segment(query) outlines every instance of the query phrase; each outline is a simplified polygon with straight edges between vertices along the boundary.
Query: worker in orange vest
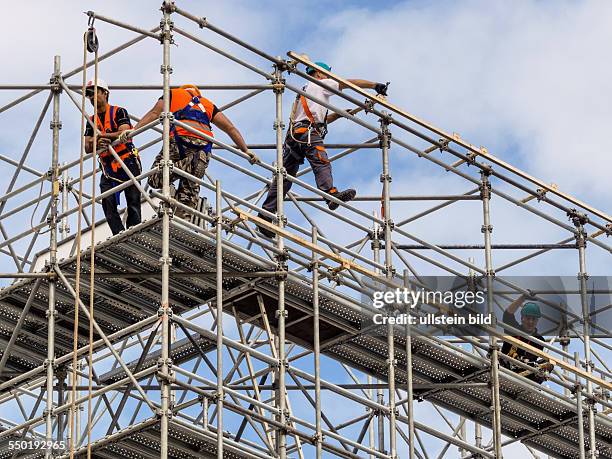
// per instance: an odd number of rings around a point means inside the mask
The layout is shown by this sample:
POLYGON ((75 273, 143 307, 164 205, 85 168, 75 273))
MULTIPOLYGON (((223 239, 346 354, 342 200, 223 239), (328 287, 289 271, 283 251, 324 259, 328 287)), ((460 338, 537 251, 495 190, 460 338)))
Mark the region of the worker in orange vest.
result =
MULTIPOLYGON (((213 137, 211 123, 222 130, 231 138, 238 148, 249 156, 251 164, 259 161, 256 155, 250 152, 241 134, 228 118, 208 99, 204 97, 196 86, 189 84, 170 90, 170 109, 175 119, 187 124, 199 133, 193 132, 176 125, 171 126, 170 151, 170 159, 173 163, 173 167, 180 169, 200 179, 203 177, 209 161, 213 144, 205 136, 213 137)), ((174 197, 181 203, 192 208, 196 208, 199 198, 200 184, 175 174, 171 174, 171 183, 179 179, 179 185, 174 197)), ((135 125, 134 130, 155 120, 162 114, 164 106, 162 96, 151 110, 135 125)), ((151 187, 158 189, 162 187, 162 169, 150 176, 148 182, 151 187)), ((178 208, 174 211, 174 215, 190 221, 190 214, 182 209, 178 208)), ((163 156, 163 150, 156 157, 152 167, 156 169, 163 156)))
MULTIPOLYGON (((119 163, 107 148, 110 143, 118 139, 121 134, 132 127, 127 110, 120 106, 109 105, 109 87, 105 81, 97 79, 97 117, 95 124, 99 132, 97 149, 102 173, 100 181, 100 189, 103 193, 130 179, 119 163)), ((125 229, 118 211, 121 191, 102 199, 103 210, 109 226, 114 235, 125 229)), ((127 218, 126 223, 128 228, 141 222, 141 197, 138 188, 133 184, 123 189, 127 205, 127 218)), ((113 148, 134 176, 138 176, 142 169, 137 149, 131 141, 125 141, 113 147, 113 148)), ((93 152, 93 126, 88 122, 85 132, 85 152, 93 152)), ((86 97, 94 104, 95 81, 89 81, 86 85, 86 97)), ((94 123, 92 115, 89 120, 94 123)))
MULTIPOLYGON (((301 164, 307 159, 312 167, 318 189, 327 193, 343 202, 351 201, 356 195, 356 191, 351 188, 341 191, 334 186, 331 165, 324 144, 324 138, 327 133, 327 124, 341 116, 335 113, 329 114, 326 107, 307 98, 302 95, 298 95, 293 107, 290 120, 290 126, 285 139, 283 151, 283 165, 288 175, 295 177, 301 164)), ((343 84, 331 79, 324 73, 313 67, 308 66, 305 71, 325 86, 309 82, 303 89, 307 94, 328 103, 331 96, 335 94, 332 90, 341 91, 347 87, 343 84)), ((267 212, 275 213, 277 208, 277 181, 273 180, 266 198, 262 206, 267 212)), ((359 79, 348 79, 349 82, 359 87, 373 89, 380 95, 386 95, 388 84, 380 83, 359 79)), ((257 226, 259 233, 268 238, 274 237, 275 233, 261 226, 257 226)), ((290 180, 283 180, 283 196, 287 194, 293 184, 290 180)), ((328 208, 333 211, 339 207, 338 203, 327 199, 328 208)), ((331 67, 323 62, 316 62, 315 65, 330 72, 331 67)), ((273 220, 260 212, 259 217, 268 221, 273 220)))

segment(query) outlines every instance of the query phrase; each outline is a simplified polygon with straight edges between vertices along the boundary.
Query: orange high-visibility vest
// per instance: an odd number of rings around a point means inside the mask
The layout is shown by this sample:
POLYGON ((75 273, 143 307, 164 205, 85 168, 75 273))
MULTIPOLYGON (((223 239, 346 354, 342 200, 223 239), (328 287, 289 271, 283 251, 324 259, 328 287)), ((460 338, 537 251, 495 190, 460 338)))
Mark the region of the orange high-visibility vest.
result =
MULTIPOLYGON (((98 116, 96 120, 96 127, 103 133, 113 133, 118 131, 118 127, 115 122, 115 115, 116 111, 119 107, 110 105, 106 105, 106 109, 104 117, 104 124, 100 120, 98 116)), ((125 142, 127 143, 119 144, 113 147, 117 154, 121 155, 123 153, 131 153, 135 146, 130 142, 125 142)), ((105 158, 113 155, 109 151, 105 151, 100 154, 100 158, 105 158)), ((93 123, 93 114, 90 118, 93 123)), ((130 128, 132 127, 130 122, 129 124, 130 128)))
MULTIPOLYGON (((170 110, 176 119, 213 138, 211 124, 214 107, 213 103, 209 100, 200 96, 196 96, 185 89, 178 88, 176 89, 171 89, 171 97, 170 110)), ((206 140, 205 138, 178 126, 172 129, 171 135, 175 134, 182 137, 189 137, 198 138, 206 140)))

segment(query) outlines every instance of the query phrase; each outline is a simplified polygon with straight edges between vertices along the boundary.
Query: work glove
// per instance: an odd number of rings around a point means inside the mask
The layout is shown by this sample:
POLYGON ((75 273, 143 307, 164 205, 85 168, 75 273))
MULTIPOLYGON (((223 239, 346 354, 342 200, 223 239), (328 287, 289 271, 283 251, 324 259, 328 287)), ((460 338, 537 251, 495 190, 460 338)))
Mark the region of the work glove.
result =
POLYGON ((390 82, 386 82, 388 83, 376 83, 375 87, 374 88, 376 92, 378 95, 387 96, 387 92, 390 82))
POLYGON ((111 143, 110 139, 109 139, 105 137, 98 137, 97 142, 97 147, 100 148, 98 149, 107 148, 110 143, 111 143))
POLYGON ((121 131, 121 132, 118 137, 118 141, 121 143, 124 143, 128 141, 128 136, 132 134, 133 133, 133 129, 128 129, 121 131))
POLYGON ((260 161, 259 157, 254 153, 249 150, 248 149, 245 153, 249 156, 249 163, 253 165, 259 163, 260 161))

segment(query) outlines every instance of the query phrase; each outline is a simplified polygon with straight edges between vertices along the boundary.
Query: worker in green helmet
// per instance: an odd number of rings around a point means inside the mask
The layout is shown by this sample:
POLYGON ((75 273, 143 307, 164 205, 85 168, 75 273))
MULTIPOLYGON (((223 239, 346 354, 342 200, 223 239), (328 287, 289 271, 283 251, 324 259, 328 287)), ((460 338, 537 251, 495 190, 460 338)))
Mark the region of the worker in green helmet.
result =
MULTIPOLYGON (((355 198, 356 190, 351 188, 340 190, 334 185, 331 162, 328 157, 324 144, 324 139, 327 133, 327 125, 341 116, 336 113, 330 113, 326 106, 320 104, 302 95, 298 94, 294 102, 290 117, 289 127, 283 148, 283 165, 287 174, 295 177, 301 165, 307 160, 311 165, 318 189, 325 192, 342 202, 348 202, 355 198)), ((330 97, 347 88, 347 86, 332 79, 321 70, 331 72, 331 67, 323 62, 315 62, 315 67, 306 66, 306 73, 320 83, 310 82, 304 86, 303 90, 306 94, 329 104, 330 97)), ((386 96, 389 83, 381 83, 360 79, 347 79, 350 83, 364 89, 372 89, 379 95, 386 96)), ((271 213, 275 213, 277 209, 278 196, 277 183, 274 179, 270 187, 262 208, 271 213)), ((273 238, 275 233, 263 227, 258 227, 258 232, 267 238, 273 238)), ((282 194, 286 195, 292 186, 292 182, 284 179, 282 194)), ((337 202, 326 200, 329 210, 335 210, 340 206, 337 202)), ((270 217, 260 213, 258 217, 268 221, 273 221, 270 217)))
MULTIPOLYGON (((503 317, 503 323, 509 326, 520 330, 526 334, 531 336, 543 342, 544 338, 538 333, 537 326, 538 322, 542 315, 539 305, 533 301, 525 301, 528 296, 523 294, 510 304, 504 312, 503 317), (516 312, 520 306, 520 312, 521 320, 520 325, 516 319, 516 312)), ((547 374, 552 370, 553 366, 548 360, 527 351, 505 340, 502 347, 502 353, 525 364, 535 367, 533 371, 517 365, 505 359, 501 359, 501 364, 505 367, 510 369, 536 382, 541 383, 547 379, 547 374)), ((539 350, 544 350, 542 345, 530 339, 520 336, 510 335, 539 350)))

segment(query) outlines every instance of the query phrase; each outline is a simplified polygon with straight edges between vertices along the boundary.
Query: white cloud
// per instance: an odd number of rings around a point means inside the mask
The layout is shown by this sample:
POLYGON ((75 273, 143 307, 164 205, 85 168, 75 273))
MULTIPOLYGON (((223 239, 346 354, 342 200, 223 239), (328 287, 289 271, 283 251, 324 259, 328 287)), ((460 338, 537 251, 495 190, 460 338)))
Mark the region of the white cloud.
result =
POLYGON ((323 50, 322 55, 332 63, 334 70, 344 75, 391 81, 390 100, 450 132, 457 131, 474 144, 487 145, 494 154, 520 166, 537 176, 585 199, 593 199, 606 207, 612 192, 606 180, 611 163, 606 133, 612 123, 612 66, 605 57, 612 37, 612 4, 602 1, 580 2, 493 2, 472 0, 465 2, 404 2, 392 8, 375 11, 356 9, 343 12, 322 24, 311 48, 323 50))

